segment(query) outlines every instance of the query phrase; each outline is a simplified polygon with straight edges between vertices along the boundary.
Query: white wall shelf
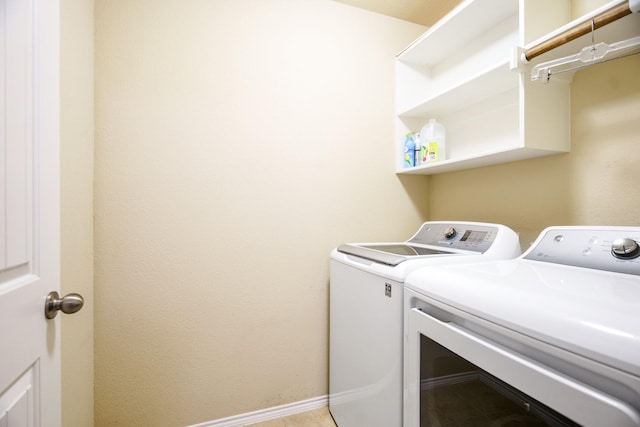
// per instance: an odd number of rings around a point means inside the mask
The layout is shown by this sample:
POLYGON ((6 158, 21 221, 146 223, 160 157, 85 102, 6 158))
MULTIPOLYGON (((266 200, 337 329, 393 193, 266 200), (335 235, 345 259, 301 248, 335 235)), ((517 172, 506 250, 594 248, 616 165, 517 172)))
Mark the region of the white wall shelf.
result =
POLYGON ((518 74, 510 70, 508 61, 503 61, 495 66, 491 66, 445 90, 434 94, 406 110, 398 112, 398 116, 402 118, 420 118, 430 116, 436 117, 447 115, 464 107, 475 104, 496 94, 518 87, 518 74))
POLYGON ((406 63, 421 64, 428 66, 441 63, 454 52, 462 49, 480 35, 489 32, 499 24, 518 15, 518 2, 511 0, 491 1, 465 1, 438 22, 402 52, 399 55, 399 60, 406 63))
POLYGON ((519 146, 512 147, 506 147, 500 150, 489 151, 482 153, 475 153, 469 156, 461 156, 455 159, 446 160, 416 167, 404 169, 400 172, 403 174, 417 174, 419 175, 444 173, 493 165, 555 154, 560 154, 566 151, 557 151, 531 148, 519 146))
POLYGON ((397 143, 396 162, 397 174, 436 174, 566 152, 570 150, 570 87, 568 82, 557 81, 552 85, 541 85, 530 82, 528 73, 521 69, 512 70, 511 63, 515 48, 569 22, 570 18, 570 0, 466 0, 398 55, 396 64, 397 94, 397 143), (435 118, 446 127, 447 160, 404 169, 403 160, 404 135, 411 131, 418 131, 431 118, 435 118))

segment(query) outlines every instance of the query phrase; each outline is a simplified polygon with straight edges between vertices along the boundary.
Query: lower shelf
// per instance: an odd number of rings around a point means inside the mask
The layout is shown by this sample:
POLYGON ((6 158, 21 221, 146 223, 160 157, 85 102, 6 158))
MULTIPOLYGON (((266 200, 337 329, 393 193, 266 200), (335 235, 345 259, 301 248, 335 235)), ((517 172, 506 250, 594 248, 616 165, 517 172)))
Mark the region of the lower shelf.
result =
POLYGON ((523 147, 513 147, 510 148, 488 152, 472 156, 446 160, 410 168, 399 169, 395 172, 398 174, 415 174, 426 175, 443 173, 475 168, 539 157, 565 153, 570 150, 560 151, 523 147))

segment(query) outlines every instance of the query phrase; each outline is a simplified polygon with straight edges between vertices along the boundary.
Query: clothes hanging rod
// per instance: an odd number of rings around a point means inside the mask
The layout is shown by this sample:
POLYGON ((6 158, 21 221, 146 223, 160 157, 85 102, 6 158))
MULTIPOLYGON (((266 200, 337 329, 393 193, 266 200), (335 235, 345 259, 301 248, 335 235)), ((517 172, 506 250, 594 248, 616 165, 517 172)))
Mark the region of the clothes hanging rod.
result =
POLYGON ((539 44, 528 49, 522 53, 522 58, 525 63, 532 59, 569 42, 628 15, 633 13, 629 6, 629 2, 624 2, 600 13, 592 18, 581 23, 539 44))

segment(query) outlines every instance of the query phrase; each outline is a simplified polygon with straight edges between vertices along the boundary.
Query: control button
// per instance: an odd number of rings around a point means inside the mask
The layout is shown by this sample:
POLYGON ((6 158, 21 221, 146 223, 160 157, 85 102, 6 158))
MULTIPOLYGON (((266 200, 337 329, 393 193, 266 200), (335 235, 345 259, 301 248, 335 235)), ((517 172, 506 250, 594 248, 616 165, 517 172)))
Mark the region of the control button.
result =
POLYGON ((628 238, 621 238, 614 241, 611 247, 611 252, 615 257, 623 259, 632 259, 637 258, 640 254, 640 247, 637 242, 632 239, 628 238))
POLYGON ((561 242, 564 238, 565 237, 561 235, 557 235, 554 237, 554 241, 557 242, 561 242))
POLYGON ((450 239, 456 236, 457 235, 457 231, 453 227, 449 227, 444 230, 444 236, 446 239, 450 239))

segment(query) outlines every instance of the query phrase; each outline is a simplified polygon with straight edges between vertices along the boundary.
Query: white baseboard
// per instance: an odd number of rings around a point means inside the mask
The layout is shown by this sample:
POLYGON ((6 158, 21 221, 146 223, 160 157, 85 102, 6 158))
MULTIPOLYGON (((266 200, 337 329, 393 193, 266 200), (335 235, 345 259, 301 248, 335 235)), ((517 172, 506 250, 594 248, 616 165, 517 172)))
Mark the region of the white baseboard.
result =
POLYGON ((269 408, 216 420, 192 425, 186 427, 235 427, 248 425, 296 414, 324 407, 328 405, 328 395, 318 397, 279 406, 269 408))

